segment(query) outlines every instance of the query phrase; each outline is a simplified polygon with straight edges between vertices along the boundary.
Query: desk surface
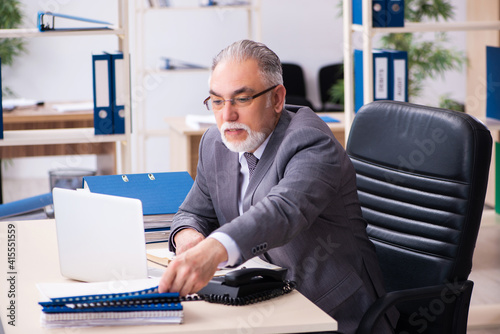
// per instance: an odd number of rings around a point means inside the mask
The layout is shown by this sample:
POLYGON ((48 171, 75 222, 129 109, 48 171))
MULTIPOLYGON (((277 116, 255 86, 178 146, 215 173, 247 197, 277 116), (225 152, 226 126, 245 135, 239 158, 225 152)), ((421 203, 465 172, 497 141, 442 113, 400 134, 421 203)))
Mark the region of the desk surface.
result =
POLYGON ((11 111, 7 111, 3 112, 4 125, 29 123, 56 122, 86 122, 92 126, 93 126, 93 109, 83 110, 79 110, 64 112, 57 111, 53 107, 54 104, 46 103, 42 106, 34 106, 22 108, 18 108, 11 111))
POLYGON ((5 222, 0 223, 0 256, 3 275, 0 281, 0 316, 5 333, 149 333, 291 333, 333 330, 337 328, 335 321, 295 290, 290 294, 252 305, 238 307, 213 304, 201 301, 184 302, 184 324, 178 325, 123 326, 48 330, 40 326, 41 309, 38 304, 39 294, 35 284, 45 282, 72 282, 60 276, 55 225, 54 220, 41 220, 37 221, 5 222), (10 327, 7 308, 11 301, 15 301, 15 327, 10 327), (8 263, 8 239, 15 239, 14 262, 8 263), (15 294, 14 298, 8 297, 11 287, 7 280, 11 275, 15 276, 16 284, 12 290, 15 294), (9 268, 10 263, 14 265, 13 270, 9 268))

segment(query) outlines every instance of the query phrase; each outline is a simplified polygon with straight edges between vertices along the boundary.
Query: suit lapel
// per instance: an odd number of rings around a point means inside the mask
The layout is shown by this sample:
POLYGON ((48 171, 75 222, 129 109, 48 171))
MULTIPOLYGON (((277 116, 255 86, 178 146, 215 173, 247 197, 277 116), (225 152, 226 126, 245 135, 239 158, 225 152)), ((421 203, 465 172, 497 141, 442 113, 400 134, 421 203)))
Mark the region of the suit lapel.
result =
POLYGON ((216 177, 216 183, 217 195, 222 214, 224 214, 225 222, 219 222, 222 224, 230 221, 239 216, 238 205, 239 170, 240 170, 238 157, 239 157, 238 153, 232 152, 226 148, 222 142, 217 142, 215 151, 216 177))
POLYGON ((253 203, 253 196, 258 186, 274 162, 278 149, 280 146, 285 134, 291 120, 291 117, 288 111, 284 110, 272 135, 259 161, 252 177, 250 181, 243 200, 243 212, 247 211, 253 203))

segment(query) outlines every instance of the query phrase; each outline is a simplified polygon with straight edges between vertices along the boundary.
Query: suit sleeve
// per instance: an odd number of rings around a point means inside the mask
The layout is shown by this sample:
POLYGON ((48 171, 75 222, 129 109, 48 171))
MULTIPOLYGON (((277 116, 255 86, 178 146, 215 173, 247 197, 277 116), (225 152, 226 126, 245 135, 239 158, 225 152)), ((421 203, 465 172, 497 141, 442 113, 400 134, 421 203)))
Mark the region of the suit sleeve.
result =
POLYGON ((207 132, 202 137, 200 144, 199 159, 197 170, 197 175, 194 183, 186 198, 180 207, 174 218, 169 239, 169 247, 173 252, 175 249, 175 244, 173 241, 176 233, 185 228, 193 228, 205 236, 205 237, 218 228, 219 224, 216 215, 210 195, 208 187, 206 183, 206 178, 204 174, 202 150, 203 145, 206 140, 207 132))

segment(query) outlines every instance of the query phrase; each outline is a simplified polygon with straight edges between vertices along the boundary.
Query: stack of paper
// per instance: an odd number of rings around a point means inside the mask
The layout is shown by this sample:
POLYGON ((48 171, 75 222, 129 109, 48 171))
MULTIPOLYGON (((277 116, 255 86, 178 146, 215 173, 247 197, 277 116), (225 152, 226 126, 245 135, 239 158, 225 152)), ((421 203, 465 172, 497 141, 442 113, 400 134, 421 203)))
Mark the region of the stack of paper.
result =
POLYGON ((149 324, 182 323, 183 317, 183 308, 180 302, 180 297, 178 293, 158 293, 158 287, 150 284, 157 284, 157 280, 136 280, 127 282, 128 286, 125 292, 110 292, 109 287, 116 286, 118 282, 45 284, 39 284, 38 287, 43 296, 44 300, 38 303, 42 306, 42 314, 41 321, 43 326, 51 328, 60 327, 102 326, 125 325, 142 325, 149 324), (140 286, 141 290, 130 290, 140 286), (145 285, 148 288, 142 289, 145 285))

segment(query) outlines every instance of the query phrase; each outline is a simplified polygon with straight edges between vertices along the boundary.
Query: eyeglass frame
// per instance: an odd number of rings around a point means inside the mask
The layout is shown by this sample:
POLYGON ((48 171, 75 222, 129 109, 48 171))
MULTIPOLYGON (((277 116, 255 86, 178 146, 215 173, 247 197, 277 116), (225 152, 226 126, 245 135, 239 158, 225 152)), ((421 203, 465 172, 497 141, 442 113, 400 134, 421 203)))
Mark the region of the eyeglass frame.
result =
MULTIPOLYGON (((275 88, 279 86, 279 84, 277 84, 267 89, 252 96, 249 96, 248 98, 250 103, 256 98, 257 98, 269 92, 275 88)), ((222 106, 219 110, 223 108, 224 107, 226 102, 231 102, 232 105, 235 105, 235 98, 231 98, 233 99, 220 99, 223 101, 223 105, 222 106)), ((212 111, 208 105, 208 102, 211 98, 211 96, 208 96, 203 102, 204 105, 206 106, 207 110, 212 111)))

